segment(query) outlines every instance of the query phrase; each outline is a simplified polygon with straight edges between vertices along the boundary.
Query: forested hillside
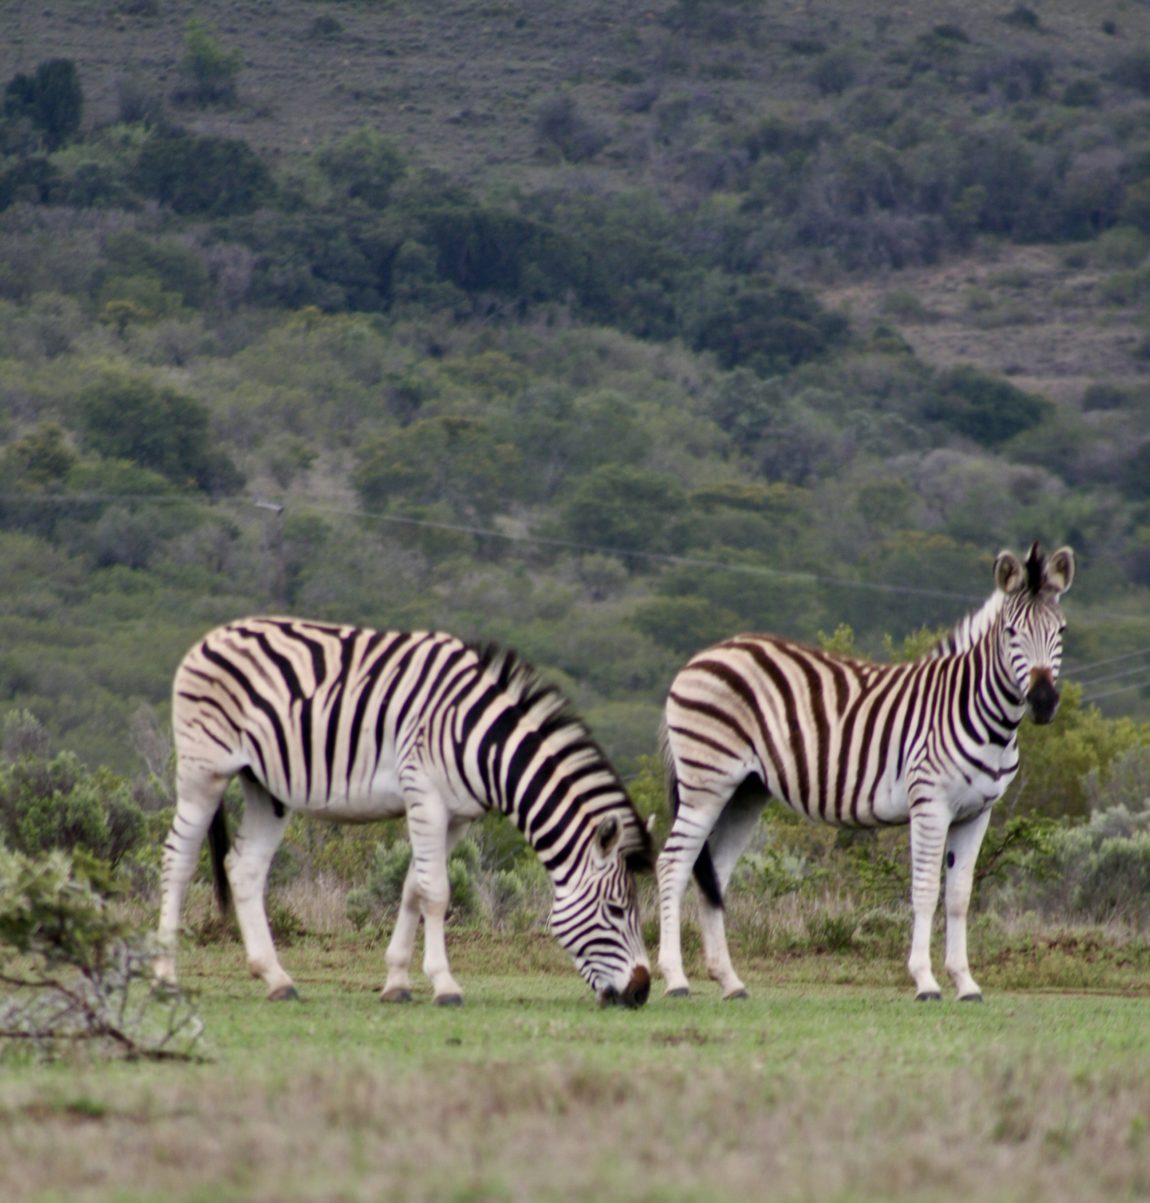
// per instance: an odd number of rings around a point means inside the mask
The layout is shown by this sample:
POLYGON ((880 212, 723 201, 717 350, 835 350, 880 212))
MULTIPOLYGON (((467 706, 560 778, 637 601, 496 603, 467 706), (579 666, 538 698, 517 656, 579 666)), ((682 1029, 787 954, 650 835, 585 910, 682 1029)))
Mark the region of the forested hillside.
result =
POLYGON ((217 621, 265 610, 390 626, 429 625, 514 645, 565 688, 625 772, 653 748, 660 700, 677 665, 693 650, 739 629, 769 629, 812 641, 848 623, 862 651, 953 620, 988 594, 997 549, 1072 543, 1080 570, 1068 602, 1067 674, 1106 715, 1150 716, 1150 12, 1132 3, 924 3, 899 11, 859 3, 680 0, 636 7, 576 2, 62 0, 5 9, 0 68, 0 716, 28 710, 88 765, 164 769, 170 675, 189 642, 217 621))

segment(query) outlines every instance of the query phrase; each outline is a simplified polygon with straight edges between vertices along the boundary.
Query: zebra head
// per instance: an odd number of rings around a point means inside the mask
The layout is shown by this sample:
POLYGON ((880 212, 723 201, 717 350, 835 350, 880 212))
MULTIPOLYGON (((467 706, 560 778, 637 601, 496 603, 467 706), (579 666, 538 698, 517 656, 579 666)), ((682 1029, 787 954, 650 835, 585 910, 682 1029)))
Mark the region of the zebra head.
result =
POLYGON ((600 1005, 621 1004, 632 1008, 644 1005, 650 990, 649 962, 641 931, 634 870, 650 867, 650 847, 646 831, 640 825, 637 839, 629 837, 618 817, 608 814, 600 820, 588 843, 583 861, 563 884, 556 881, 555 898, 550 918, 550 930, 572 957, 579 973, 595 989, 600 1005))
POLYGON ((1071 585, 1075 570, 1074 552, 1066 546, 1047 557, 1043 555, 1037 541, 1031 547, 1025 563, 1008 551, 1001 552, 995 561, 995 583, 1004 596, 999 625, 1003 657, 1020 700, 1025 701, 1035 722, 1041 724, 1049 723, 1056 713, 1060 698, 1057 686, 1060 668, 1065 620, 1059 604, 1060 597, 1071 585))

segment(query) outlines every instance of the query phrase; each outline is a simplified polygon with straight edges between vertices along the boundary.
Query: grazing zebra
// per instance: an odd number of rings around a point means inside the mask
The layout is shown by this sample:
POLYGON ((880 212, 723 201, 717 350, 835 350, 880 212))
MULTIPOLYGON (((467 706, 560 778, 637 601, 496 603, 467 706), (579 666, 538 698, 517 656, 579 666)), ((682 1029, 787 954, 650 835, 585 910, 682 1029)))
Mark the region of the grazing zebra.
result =
POLYGON ((420 915, 426 925, 424 966, 439 1004, 459 1003, 462 996, 448 966, 444 935, 448 896, 447 855, 469 824, 493 807, 512 818, 539 856, 554 883, 551 929, 603 1003, 643 1004, 649 991, 649 963, 640 930, 633 871, 652 865, 649 835, 616 775, 582 724, 567 711, 564 699, 510 652, 472 647, 445 633, 400 633, 259 616, 214 629, 189 651, 176 672, 173 688, 173 725, 177 759, 177 809, 164 851, 157 979, 174 984, 176 939, 182 902, 208 829, 222 903, 230 885, 249 966, 265 982, 271 999, 296 997, 292 981, 277 959, 264 908, 267 873, 292 809, 333 821, 356 822, 406 815, 413 855, 386 960, 385 1002, 411 999, 409 971, 420 915), (241 777, 245 808, 233 849, 229 852, 222 796, 231 777, 241 777))
POLYGON ((1024 563, 1006 550, 994 562, 995 593, 926 656, 909 664, 879 665, 837 656, 767 635, 741 635, 698 653, 675 677, 665 709, 661 741, 674 824, 658 861, 661 932, 659 963, 669 995, 688 994, 680 942, 681 900, 693 868, 702 893, 701 918, 705 964, 726 998, 745 996, 745 988, 732 966, 726 942, 722 897, 735 864, 766 802, 773 797, 812 817, 843 827, 909 823, 914 923, 908 967, 920 999, 939 999, 940 987, 931 970, 930 935, 946 854, 946 967, 962 1000, 982 999, 967 962, 966 921, 976 857, 995 801, 1002 796, 1018 768, 1017 730, 1028 707, 1036 723, 1050 722, 1057 708, 1064 621, 1058 598, 1072 583, 1076 563, 1069 547, 1044 558, 1036 542, 1024 563))

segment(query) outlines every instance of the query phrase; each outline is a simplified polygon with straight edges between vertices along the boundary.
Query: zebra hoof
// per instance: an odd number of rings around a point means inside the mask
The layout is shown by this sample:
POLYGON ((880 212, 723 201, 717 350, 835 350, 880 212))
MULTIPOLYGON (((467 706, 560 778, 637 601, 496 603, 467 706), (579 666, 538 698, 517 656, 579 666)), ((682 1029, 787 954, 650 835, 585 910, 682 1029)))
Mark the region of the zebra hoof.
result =
POLYGON ((744 988, 740 988, 730 993, 723 996, 724 1001, 744 1001, 749 999, 748 991, 744 988))
POLYGON ((984 1001, 981 992, 978 992, 960 996, 958 1001, 966 1003, 981 1003, 984 1001))
POLYGON ((664 992, 664 997, 671 998, 682 998, 689 997, 690 991, 688 987, 683 987, 669 988, 664 992))
POLYGON ((268 994, 268 1001, 274 1002, 293 1001, 300 1001, 300 996, 294 985, 290 984, 289 985, 280 987, 268 994))
POLYGON ((413 997, 411 991, 405 988, 393 988, 388 990, 383 991, 380 996, 382 1002, 387 1003, 411 1003, 413 997))
POLYGON ((463 997, 459 994, 451 993, 435 997, 434 1001, 435 1005, 443 1007, 457 1007, 463 1005, 463 997))
POLYGON ((926 991, 916 994, 916 1002, 937 1002, 941 1001, 941 994, 937 991, 926 991))

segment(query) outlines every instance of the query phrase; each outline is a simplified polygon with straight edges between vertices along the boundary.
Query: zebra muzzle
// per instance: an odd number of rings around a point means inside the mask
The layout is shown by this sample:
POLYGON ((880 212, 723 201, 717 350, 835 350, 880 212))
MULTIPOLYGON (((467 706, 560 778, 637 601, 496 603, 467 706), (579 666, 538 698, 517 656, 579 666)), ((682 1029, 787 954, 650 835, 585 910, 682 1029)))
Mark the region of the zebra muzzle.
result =
POLYGON ((1033 721, 1041 725, 1049 723, 1055 716, 1060 700, 1060 694, 1053 681, 1052 675, 1048 669, 1031 671, 1030 688, 1026 696, 1027 701, 1033 721))
POLYGON ((601 1006, 620 1005, 629 1008, 638 1008, 646 1003, 650 990, 650 971, 644 966, 636 966, 632 973, 630 981, 624 990, 620 991, 611 986, 599 994, 599 1001, 601 1006))

